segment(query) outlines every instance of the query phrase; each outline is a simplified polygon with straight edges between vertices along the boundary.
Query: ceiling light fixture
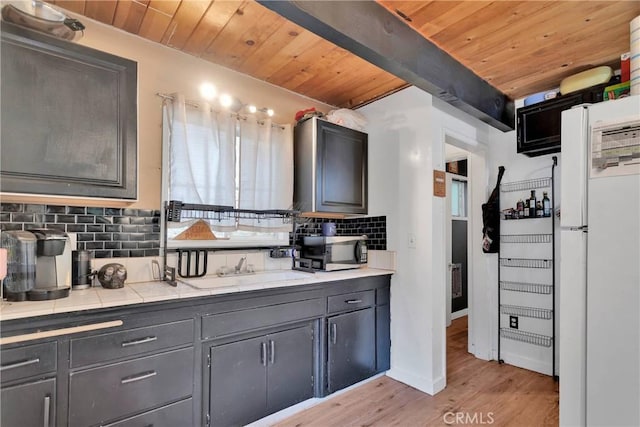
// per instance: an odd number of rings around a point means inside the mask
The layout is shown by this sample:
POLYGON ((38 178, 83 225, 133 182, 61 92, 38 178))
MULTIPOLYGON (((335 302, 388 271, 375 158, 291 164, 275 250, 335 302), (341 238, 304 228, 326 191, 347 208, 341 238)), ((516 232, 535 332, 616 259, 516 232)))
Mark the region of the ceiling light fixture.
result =
POLYGON ((232 105, 234 101, 232 97, 228 94, 222 94, 219 99, 221 106, 228 108, 232 105))
POLYGON ((257 112, 257 107, 254 105, 249 105, 248 108, 249 113, 253 114, 257 112))
POLYGON ((213 84, 205 82, 200 87, 200 93, 203 98, 207 100, 212 100, 216 97, 217 93, 217 89, 216 88, 213 84))

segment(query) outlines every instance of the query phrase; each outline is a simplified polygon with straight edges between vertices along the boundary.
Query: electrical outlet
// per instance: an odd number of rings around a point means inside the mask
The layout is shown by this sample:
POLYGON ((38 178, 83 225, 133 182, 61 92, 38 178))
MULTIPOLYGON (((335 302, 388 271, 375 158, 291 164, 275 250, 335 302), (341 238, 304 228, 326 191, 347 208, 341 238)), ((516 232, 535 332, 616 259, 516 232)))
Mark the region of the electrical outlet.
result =
POLYGON ((286 249, 276 248, 270 250, 269 255, 272 258, 283 258, 292 257, 292 253, 293 249, 286 249))
POLYGON ((519 318, 516 316, 509 316, 509 324, 510 328, 514 329, 518 329, 519 318))

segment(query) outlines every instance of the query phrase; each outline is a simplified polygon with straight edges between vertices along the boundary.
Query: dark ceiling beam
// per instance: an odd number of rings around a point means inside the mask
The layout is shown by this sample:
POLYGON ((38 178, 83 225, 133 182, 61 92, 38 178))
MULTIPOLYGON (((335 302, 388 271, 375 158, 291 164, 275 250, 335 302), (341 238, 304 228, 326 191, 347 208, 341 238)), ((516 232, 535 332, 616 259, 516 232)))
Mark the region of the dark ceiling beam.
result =
POLYGON ((382 6, 374 1, 324 1, 256 0, 261 4, 289 20, 417 87, 422 89, 502 131, 514 130, 514 106, 513 101, 419 34, 382 6))

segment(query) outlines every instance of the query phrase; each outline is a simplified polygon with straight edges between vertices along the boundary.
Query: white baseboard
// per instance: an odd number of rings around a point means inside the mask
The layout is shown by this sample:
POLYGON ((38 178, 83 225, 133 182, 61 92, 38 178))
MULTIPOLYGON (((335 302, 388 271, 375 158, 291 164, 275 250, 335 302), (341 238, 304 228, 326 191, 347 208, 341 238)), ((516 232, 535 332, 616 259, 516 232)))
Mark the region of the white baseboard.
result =
POLYGON ((547 375, 551 375, 552 367, 550 363, 546 363, 538 360, 532 359, 519 355, 502 351, 501 354, 502 359, 505 363, 547 375))
POLYGON ((387 373, 387 376, 426 393, 430 395, 433 395, 439 391, 432 381, 426 378, 404 370, 392 367, 387 373))
POLYGON ((454 312, 451 313, 451 320, 454 320, 468 315, 468 308, 467 308, 454 312))

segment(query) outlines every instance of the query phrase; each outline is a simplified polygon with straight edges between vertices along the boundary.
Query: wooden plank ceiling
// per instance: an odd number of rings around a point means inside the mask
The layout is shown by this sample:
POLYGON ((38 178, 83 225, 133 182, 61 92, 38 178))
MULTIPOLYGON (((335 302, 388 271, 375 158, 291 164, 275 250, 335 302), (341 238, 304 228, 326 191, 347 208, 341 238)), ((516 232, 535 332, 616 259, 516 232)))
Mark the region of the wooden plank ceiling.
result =
MULTIPOLYGON (((298 26, 251 0, 51 0, 55 5, 146 38, 323 102, 340 107, 355 108, 406 86, 404 81, 298 26)), ((640 1, 601 2, 547 1, 410 1, 378 0, 384 7, 492 85, 513 99, 558 86, 562 78, 593 66, 604 65, 619 66, 619 55, 629 50, 629 21, 640 14, 640 1)))

